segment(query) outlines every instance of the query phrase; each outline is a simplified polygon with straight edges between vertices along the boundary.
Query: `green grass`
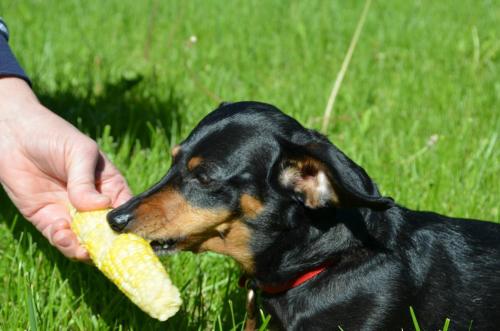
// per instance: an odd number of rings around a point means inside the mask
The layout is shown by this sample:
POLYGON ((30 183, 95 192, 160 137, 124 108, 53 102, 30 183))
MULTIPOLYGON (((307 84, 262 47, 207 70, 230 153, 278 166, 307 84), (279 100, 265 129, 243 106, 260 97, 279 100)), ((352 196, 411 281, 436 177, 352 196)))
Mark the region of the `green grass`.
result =
MULTIPOLYGON (((9 24, 12 36, 11 45, 33 80, 35 90, 43 103, 96 139, 126 176, 136 194, 159 179, 170 165, 169 147, 182 139, 202 117, 223 100, 260 100, 275 104, 310 127, 319 128, 327 99, 363 6, 362 1, 146 1, 29 1, 1 0, 0 13, 9 24), (190 42, 190 36, 196 36, 197 43, 190 42)), ((492 1, 401 1, 374 1, 338 97, 328 135, 337 145, 368 171, 384 192, 410 208, 430 210, 455 216, 499 220, 500 158, 498 143, 500 128, 499 38, 498 23, 500 7, 492 1), (438 141, 430 147, 426 145, 431 135, 438 135, 438 141)), ((240 330, 244 317, 244 293, 236 285, 240 272, 230 259, 211 254, 199 256, 184 253, 165 260, 174 281, 182 290, 185 303, 181 312, 166 323, 155 322, 136 308, 93 267, 68 261, 56 251, 21 217, 2 194, 0 205, 0 329, 141 330, 240 330)))

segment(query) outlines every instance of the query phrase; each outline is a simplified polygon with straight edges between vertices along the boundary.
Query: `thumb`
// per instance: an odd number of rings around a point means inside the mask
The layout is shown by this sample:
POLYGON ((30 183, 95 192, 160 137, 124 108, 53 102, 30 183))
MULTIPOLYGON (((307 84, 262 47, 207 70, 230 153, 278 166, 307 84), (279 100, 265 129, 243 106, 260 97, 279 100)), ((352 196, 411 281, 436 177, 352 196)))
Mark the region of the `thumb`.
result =
POLYGON ((110 198, 99 193, 96 188, 95 177, 96 169, 99 155, 99 151, 96 144, 81 150, 77 151, 71 155, 69 162, 67 190, 71 204, 78 210, 91 210, 105 208, 109 206, 111 202, 110 198))

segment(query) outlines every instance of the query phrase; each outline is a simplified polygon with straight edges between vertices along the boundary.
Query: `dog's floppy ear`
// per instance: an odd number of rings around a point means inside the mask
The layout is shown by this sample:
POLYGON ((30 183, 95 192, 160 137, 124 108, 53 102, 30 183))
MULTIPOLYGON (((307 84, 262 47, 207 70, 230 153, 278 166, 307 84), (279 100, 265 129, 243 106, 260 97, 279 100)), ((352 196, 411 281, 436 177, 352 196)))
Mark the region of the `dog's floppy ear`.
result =
POLYGON ((336 147, 325 139, 297 145, 288 142, 284 148, 284 152, 281 161, 278 180, 282 186, 295 192, 302 198, 305 205, 310 208, 320 208, 329 205, 340 207, 368 207, 379 210, 387 209, 395 204, 391 198, 381 196, 375 184, 367 174, 365 170, 351 160, 336 147))

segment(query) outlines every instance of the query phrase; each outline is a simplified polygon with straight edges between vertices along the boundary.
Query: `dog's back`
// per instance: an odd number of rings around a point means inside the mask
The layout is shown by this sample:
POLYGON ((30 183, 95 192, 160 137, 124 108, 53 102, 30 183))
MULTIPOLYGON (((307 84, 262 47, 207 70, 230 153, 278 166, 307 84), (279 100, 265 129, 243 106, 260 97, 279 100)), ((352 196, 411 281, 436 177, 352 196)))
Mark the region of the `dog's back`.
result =
MULTIPOLYGON (((339 326, 345 330, 414 330, 409 308, 413 309, 422 330, 437 330, 442 328, 447 317, 451 320, 450 330, 496 330, 500 325, 500 226, 494 223, 445 217, 434 213, 413 211, 397 206, 374 218, 367 231, 370 238, 366 241, 382 241, 386 250, 369 256, 353 250, 350 265, 339 263, 336 267, 326 271, 314 280, 279 296, 263 294, 269 310, 281 319, 275 322, 284 330, 328 330, 339 326)), ((368 234, 354 234, 363 237, 368 234)))
POLYGON ((404 258, 408 263, 408 268, 412 273, 411 279, 414 284, 415 292, 407 303, 414 306, 416 313, 425 329, 437 329, 440 325, 429 325, 425 320, 434 321, 450 317, 451 325, 459 329, 467 329, 471 325, 473 330, 492 330, 500 328, 500 228, 498 224, 480 221, 450 218, 433 213, 403 210, 405 223, 411 228, 409 241, 399 239, 404 258))

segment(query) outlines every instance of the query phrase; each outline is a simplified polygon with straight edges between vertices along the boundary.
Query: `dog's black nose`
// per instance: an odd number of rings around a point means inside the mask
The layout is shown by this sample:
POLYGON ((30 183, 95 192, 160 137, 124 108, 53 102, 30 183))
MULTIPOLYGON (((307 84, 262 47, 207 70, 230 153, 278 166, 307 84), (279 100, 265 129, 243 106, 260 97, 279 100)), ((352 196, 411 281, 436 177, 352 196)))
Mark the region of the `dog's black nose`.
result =
POLYGON ((132 221, 134 217, 133 212, 119 208, 114 210, 113 210, 107 214, 107 219, 109 224, 112 229, 118 232, 119 232, 123 231, 126 226, 132 221))

